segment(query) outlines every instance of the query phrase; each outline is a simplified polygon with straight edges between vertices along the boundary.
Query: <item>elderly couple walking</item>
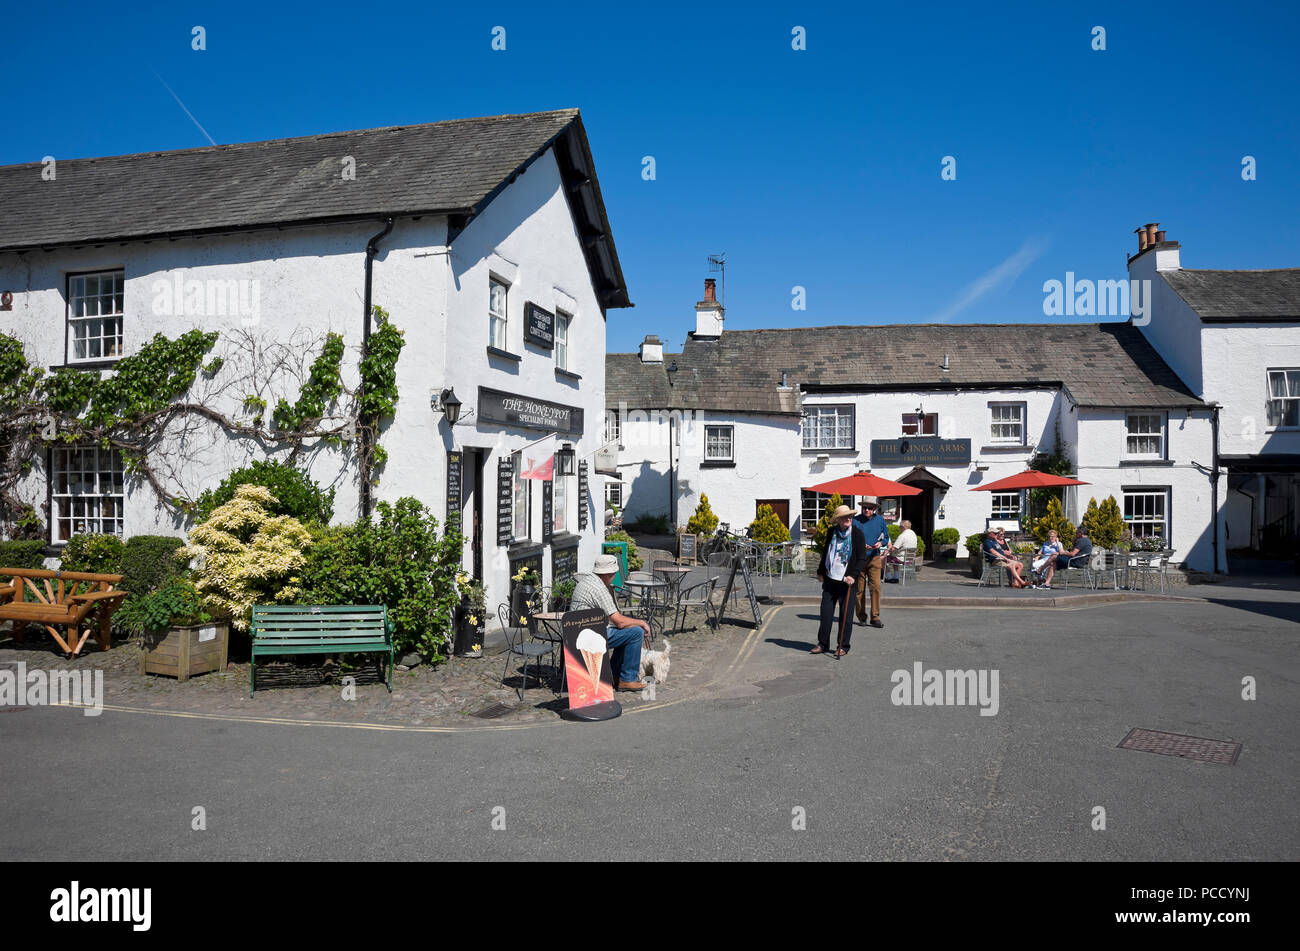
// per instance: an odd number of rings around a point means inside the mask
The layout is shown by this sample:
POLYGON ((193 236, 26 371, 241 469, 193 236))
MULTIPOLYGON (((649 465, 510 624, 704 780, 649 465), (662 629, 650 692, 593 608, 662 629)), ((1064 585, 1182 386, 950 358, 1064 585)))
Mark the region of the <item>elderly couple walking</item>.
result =
POLYGON ((866 608, 869 588, 870 606, 870 626, 884 628, 880 615, 880 601, 882 554, 890 542, 886 520, 878 513, 877 499, 867 495, 861 501, 862 512, 856 519, 848 506, 842 504, 832 513, 830 530, 817 574, 822 583, 822 590, 818 644, 810 653, 831 653, 830 636, 838 608, 839 618, 834 654, 838 659, 849 652, 854 606, 852 602, 856 590, 856 612, 860 623, 867 623, 866 608))

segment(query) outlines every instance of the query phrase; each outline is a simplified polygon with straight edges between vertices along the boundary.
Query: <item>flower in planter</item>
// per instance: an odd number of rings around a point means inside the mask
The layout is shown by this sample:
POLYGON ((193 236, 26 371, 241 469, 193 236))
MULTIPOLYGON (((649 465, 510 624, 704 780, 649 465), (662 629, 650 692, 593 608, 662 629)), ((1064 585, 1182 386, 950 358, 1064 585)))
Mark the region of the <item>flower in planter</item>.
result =
POLYGON ((482 648, 482 644, 475 644, 471 646, 471 652, 479 652, 482 648))

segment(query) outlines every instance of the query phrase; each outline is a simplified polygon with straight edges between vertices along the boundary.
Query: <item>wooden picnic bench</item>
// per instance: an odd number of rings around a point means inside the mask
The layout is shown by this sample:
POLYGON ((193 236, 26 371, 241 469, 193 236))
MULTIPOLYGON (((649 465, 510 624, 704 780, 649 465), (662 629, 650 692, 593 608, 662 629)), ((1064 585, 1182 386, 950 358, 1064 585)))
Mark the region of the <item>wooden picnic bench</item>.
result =
POLYGON ((392 622, 387 618, 385 606, 327 605, 323 606, 276 605, 255 605, 252 612, 252 647, 250 663, 250 698, 255 691, 255 668, 258 655, 373 653, 388 653, 387 686, 390 694, 393 668, 392 622))
POLYGON ((11 577, 11 583, 0 587, 0 619, 13 621, 13 637, 20 642, 27 624, 39 624, 49 631, 68 657, 76 657, 95 629, 88 620, 92 612, 97 612, 98 632, 95 637, 103 650, 111 646, 110 619, 128 593, 114 588, 122 579, 121 575, 35 569, 0 568, 0 577, 11 577), (25 600, 29 590, 36 600, 25 600), (87 621, 84 633, 81 629, 83 621, 87 621), (59 627, 64 628, 64 636, 60 636, 59 627))

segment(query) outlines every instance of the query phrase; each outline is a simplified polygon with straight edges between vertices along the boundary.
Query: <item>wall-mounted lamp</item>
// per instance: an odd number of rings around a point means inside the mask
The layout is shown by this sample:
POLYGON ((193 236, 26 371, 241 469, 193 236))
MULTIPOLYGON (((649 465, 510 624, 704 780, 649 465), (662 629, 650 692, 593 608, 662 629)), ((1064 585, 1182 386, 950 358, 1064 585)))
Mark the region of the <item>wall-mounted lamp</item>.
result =
POLYGON ((437 393, 431 394, 431 408, 436 411, 440 409, 450 426, 455 426, 461 415, 462 401, 457 398, 454 392, 454 388, 448 387, 437 393))

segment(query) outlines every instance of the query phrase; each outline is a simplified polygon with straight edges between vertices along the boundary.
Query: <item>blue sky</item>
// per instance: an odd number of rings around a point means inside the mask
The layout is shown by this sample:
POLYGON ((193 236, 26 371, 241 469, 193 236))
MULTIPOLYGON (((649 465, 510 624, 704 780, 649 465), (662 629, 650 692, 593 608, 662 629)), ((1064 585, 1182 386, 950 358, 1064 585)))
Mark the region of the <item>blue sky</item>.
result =
POLYGON ((987 322, 1043 321, 1044 280, 1121 278, 1137 225, 1154 220, 1182 245, 1183 266, 1213 268, 1300 267, 1300 123, 1296 114, 1300 4, 1135 3, 919 5, 699 4, 367 4, 322 2, 281 9, 267 3, 178 4, 144 8, 90 3, 11 6, 6 12, 7 121, 0 137, 0 164, 191 147, 207 143, 162 80, 218 143, 576 106, 583 114, 631 297, 637 307, 609 312, 609 349, 631 351, 651 327, 676 350, 693 323, 710 252, 725 251, 728 329, 941 320, 987 322), (206 27, 207 50, 191 50, 192 26, 206 27), (506 27, 506 51, 491 50, 492 28, 506 27), (940 180, 942 157, 956 159, 956 180, 940 180), (1242 158, 1255 156, 1257 180, 1242 181, 1242 158), (807 50, 791 50, 793 27, 806 28, 807 50), (807 310, 791 309, 794 286, 806 288, 807 310), (656 180, 642 180, 642 158, 655 157, 656 180), (1106 50, 1092 50, 1094 26, 1106 28, 1106 50))

